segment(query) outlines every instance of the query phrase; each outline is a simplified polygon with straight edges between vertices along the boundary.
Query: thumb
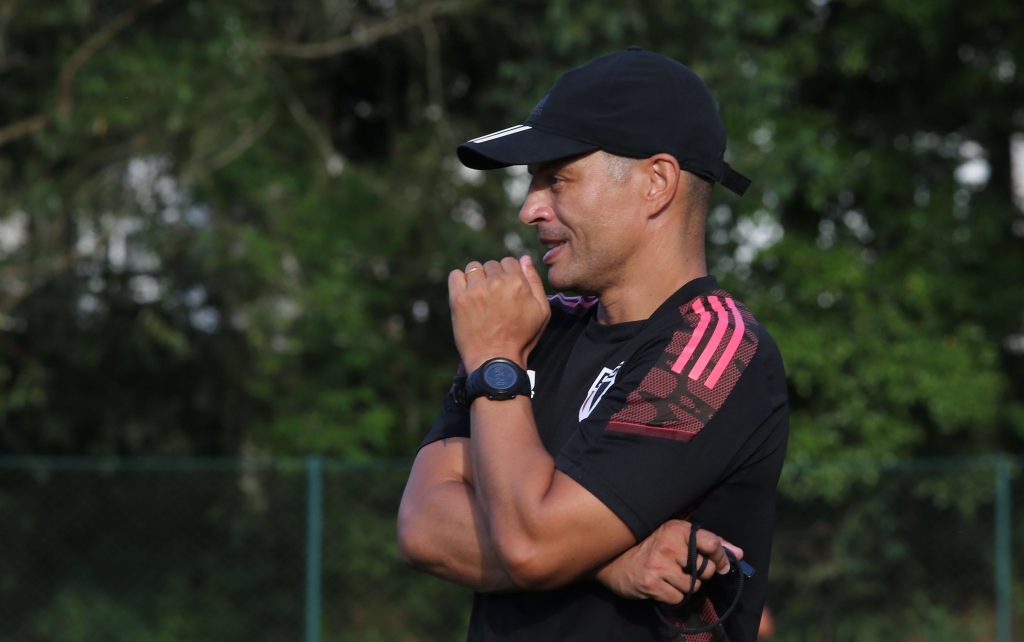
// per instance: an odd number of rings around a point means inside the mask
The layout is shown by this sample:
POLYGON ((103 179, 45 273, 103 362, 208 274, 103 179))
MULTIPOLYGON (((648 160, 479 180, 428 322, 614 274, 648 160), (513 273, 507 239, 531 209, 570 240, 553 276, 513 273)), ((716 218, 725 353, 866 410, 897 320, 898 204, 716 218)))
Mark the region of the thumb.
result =
POLYGON ((532 293, 538 301, 548 301, 543 282, 533 262, 532 258, 528 255, 525 255, 520 258, 520 264, 526 279, 530 286, 532 293))

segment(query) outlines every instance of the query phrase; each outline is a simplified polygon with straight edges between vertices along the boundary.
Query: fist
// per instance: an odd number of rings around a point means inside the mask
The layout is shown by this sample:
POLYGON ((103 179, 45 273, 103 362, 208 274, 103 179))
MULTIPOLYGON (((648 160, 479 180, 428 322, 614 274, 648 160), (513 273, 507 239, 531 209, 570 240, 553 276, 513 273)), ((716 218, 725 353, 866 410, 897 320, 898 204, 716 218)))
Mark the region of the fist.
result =
POLYGON ((472 260, 464 270, 453 270, 449 275, 448 284, 454 339, 467 372, 472 372, 488 359, 496 357, 509 358, 525 368, 527 359, 550 318, 550 307, 541 279, 529 256, 518 259, 508 257, 483 264, 472 260))

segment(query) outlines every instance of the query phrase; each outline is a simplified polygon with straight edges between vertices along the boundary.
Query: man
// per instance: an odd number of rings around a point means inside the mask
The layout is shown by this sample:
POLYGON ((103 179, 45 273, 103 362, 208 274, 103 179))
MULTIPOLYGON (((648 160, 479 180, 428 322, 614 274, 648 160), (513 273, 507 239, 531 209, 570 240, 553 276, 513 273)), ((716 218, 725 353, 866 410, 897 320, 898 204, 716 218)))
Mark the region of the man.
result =
POLYGON ((725 130, 708 89, 690 69, 660 54, 634 48, 594 60, 564 75, 522 124, 469 141, 457 150, 464 165, 481 169, 527 164, 533 180, 519 216, 549 248, 543 258, 550 286, 585 296, 549 298, 530 258, 471 263, 448 276, 453 332, 463 364, 438 420, 417 455, 399 512, 399 543, 405 560, 417 568, 476 589, 469 640, 622 641, 679 639, 680 631, 662 621, 653 601, 687 605, 681 617, 711 630, 685 639, 754 639, 765 595, 775 495, 788 433, 788 402, 781 358, 771 338, 741 303, 719 289, 704 265, 704 230, 710 192, 714 181, 742 194, 749 182, 724 163, 725 130), (755 569, 745 583, 730 563, 716 533, 735 543, 755 569), (715 627, 738 593, 736 609, 715 627))

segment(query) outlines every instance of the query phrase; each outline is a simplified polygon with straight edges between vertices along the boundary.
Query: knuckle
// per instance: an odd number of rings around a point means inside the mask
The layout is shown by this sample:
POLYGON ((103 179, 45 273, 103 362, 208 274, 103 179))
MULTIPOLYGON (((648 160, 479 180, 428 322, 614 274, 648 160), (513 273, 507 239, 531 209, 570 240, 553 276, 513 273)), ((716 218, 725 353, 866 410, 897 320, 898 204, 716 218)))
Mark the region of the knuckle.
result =
POLYGON ((702 550, 710 553, 718 551, 721 547, 721 538, 713 533, 707 533, 705 536, 701 537, 698 545, 702 550))
POLYGON ((651 593, 656 587, 660 578, 654 572, 647 572, 642 575, 639 584, 640 588, 646 593, 651 593))

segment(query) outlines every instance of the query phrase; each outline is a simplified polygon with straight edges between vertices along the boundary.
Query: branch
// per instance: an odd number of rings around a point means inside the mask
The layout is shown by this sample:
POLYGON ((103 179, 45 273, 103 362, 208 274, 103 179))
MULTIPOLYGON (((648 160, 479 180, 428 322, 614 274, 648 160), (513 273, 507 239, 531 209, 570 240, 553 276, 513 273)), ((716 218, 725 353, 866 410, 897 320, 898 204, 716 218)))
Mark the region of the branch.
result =
POLYGON ((268 111, 257 122, 255 126, 245 131, 232 143, 210 158, 206 164, 207 171, 215 171, 227 166, 243 154, 269 130, 276 118, 276 114, 272 111, 268 111))
POLYGON ((347 35, 316 43, 302 43, 275 41, 266 41, 259 46, 263 53, 280 55, 304 59, 313 59, 329 57, 368 45, 429 21, 438 16, 454 13, 472 5, 471 0, 449 0, 431 3, 415 11, 356 30, 347 35))
POLYGON ((240 157, 268 131, 276 118, 276 114, 272 110, 267 112, 251 127, 242 132, 233 142, 209 157, 195 162, 183 172, 182 182, 188 184, 194 177, 216 171, 230 164, 240 157))
MULTIPOLYGON (((120 14, 91 36, 74 51, 62 67, 57 82, 58 97, 57 102, 57 114, 64 119, 70 116, 73 108, 73 83, 76 76, 85 63, 120 32, 129 26, 144 12, 166 0, 144 0, 120 14)), ((6 144, 44 129, 51 121, 46 113, 38 113, 0 129, 0 147, 6 144)))
POLYGON ((57 112, 63 118, 70 116, 73 106, 73 82, 81 67, 120 32, 129 26, 144 12, 166 0, 144 0, 120 14, 91 36, 77 48, 65 63, 60 73, 58 81, 58 103, 57 112))
POLYGON ((44 114, 37 114, 1 128, 0 129, 0 147, 12 141, 37 132, 43 129, 48 124, 49 118, 44 114))
POLYGON ((344 159, 334 147, 328 134, 322 131, 301 100, 288 83, 286 75, 274 62, 266 61, 268 71, 272 79, 282 91, 290 114, 320 153, 328 173, 334 175, 340 173, 344 165, 344 159))
POLYGON ((438 130, 445 142, 450 142, 452 135, 445 113, 445 106, 442 75, 443 69, 440 50, 440 38, 433 21, 426 21, 419 26, 424 41, 426 76, 429 103, 428 108, 427 118, 438 122, 438 130))

